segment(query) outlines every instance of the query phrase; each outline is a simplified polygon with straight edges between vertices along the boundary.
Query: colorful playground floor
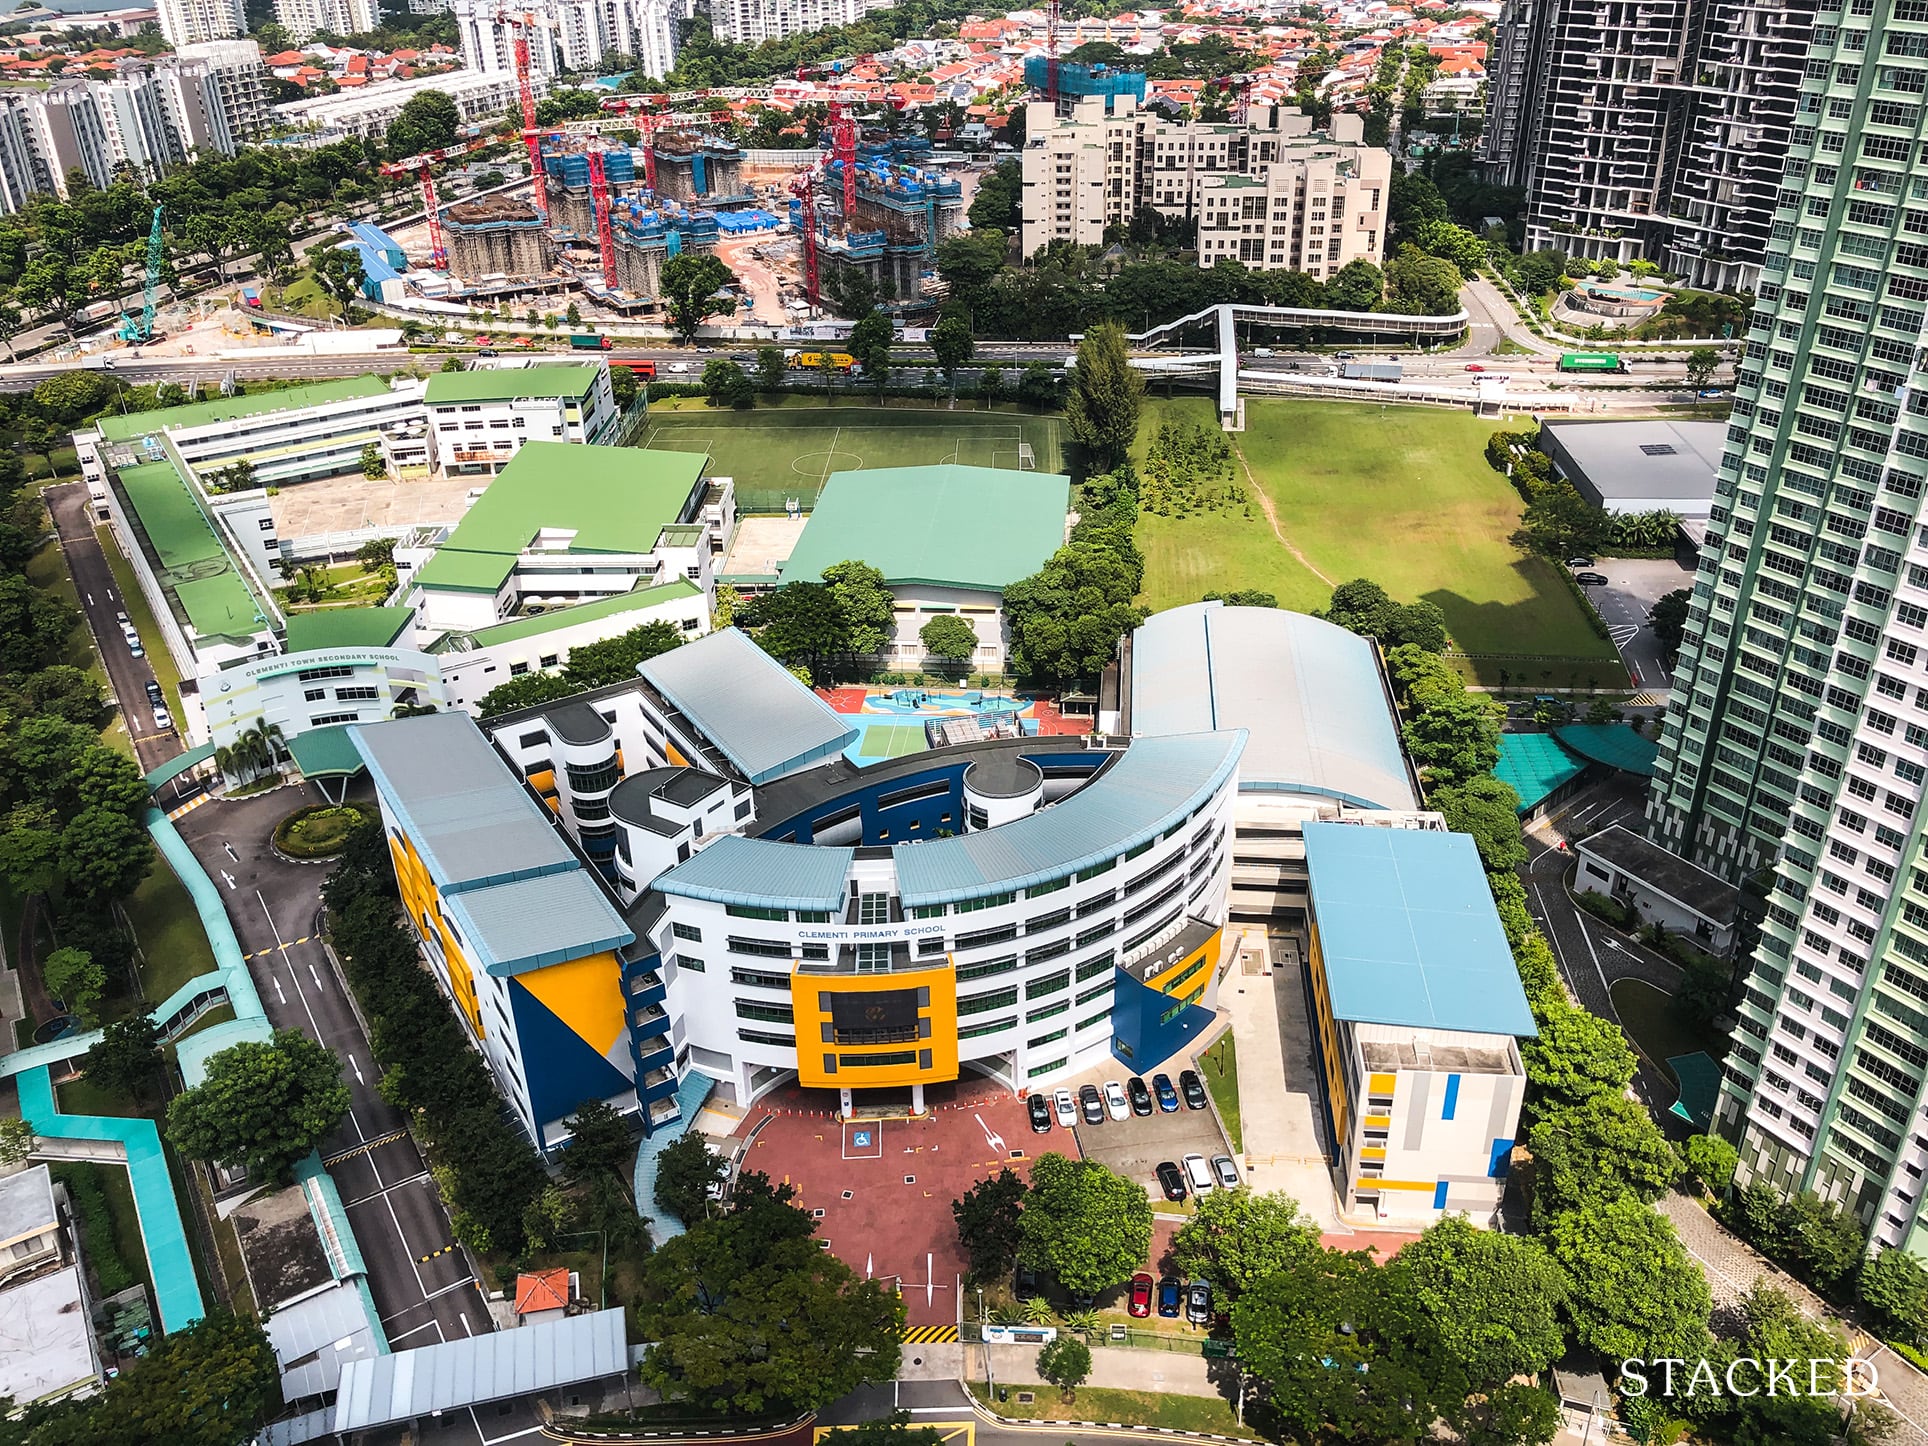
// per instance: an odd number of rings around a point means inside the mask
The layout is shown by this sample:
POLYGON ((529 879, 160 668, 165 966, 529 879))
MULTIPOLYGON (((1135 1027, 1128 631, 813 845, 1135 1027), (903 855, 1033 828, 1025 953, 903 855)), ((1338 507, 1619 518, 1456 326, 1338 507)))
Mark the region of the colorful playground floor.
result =
POLYGON ((859 766, 926 750, 925 720, 971 716, 987 719, 1015 719, 1022 733, 1028 736, 1074 734, 1090 731, 1090 719, 1062 715, 1053 699, 985 690, 929 688, 864 689, 858 686, 819 690, 819 695, 859 731, 845 755, 859 766))

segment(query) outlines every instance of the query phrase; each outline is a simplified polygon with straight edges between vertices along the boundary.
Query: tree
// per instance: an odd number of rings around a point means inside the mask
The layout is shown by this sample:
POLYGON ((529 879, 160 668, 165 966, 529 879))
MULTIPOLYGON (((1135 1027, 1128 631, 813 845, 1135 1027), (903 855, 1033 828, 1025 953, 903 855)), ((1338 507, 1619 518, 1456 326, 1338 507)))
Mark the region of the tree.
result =
POLYGON ((880 393, 888 381, 891 368, 891 350, 894 339, 894 330, 890 317, 882 312, 870 309, 857 321, 846 342, 846 348, 861 368, 863 377, 880 393))
POLYGON ((1475 1389, 1495 1388, 1518 1375, 1537 1375, 1565 1353, 1561 1313, 1567 1297, 1567 1281, 1538 1239, 1476 1229, 1462 1216, 1447 1216, 1399 1253, 1396 1266, 1408 1274, 1412 1289, 1444 1348, 1463 1364, 1475 1389))
POLYGON ((1704 1189, 1720 1195, 1731 1186, 1738 1163, 1738 1152, 1731 1143, 1717 1135, 1692 1135, 1681 1145, 1681 1157, 1686 1172, 1704 1189))
POLYGON ((560 675, 537 672, 514 677, 498 685, 479 700, 478 715, 482 720, 560 700, 580 690, 560 675))
POLYGON ((82 288, 81 278, 63 257, 43 251, 28 264, 18 283, 17 294, 21 302, 29 308, 51 310, 64 322, 74 311, 73 298, 82 288))
POLYGON ((1326 303, 1328 309, 1351 312, 1370 312, 1379 304, 1384 292, 1384 276, 1379 267, 1368 261, 1355 260, 1333 275, 1326 285, 1326 303))
MULTIPOLYGON (((49 1423, 56 1446, 145 1446, 164 1441, 170 1446, 244 1446, 281 1407, 277 1359, 259 1322, 218 1308, 200 1319, 149 1343, 147 1354, 121 1370, 98 1396, 58 1404, 49 1423)), ((30 1438, 38 1444, 44 1437, 36 1430, 30 1438)))
POLYGON ((611 366, 610 373, 612 399, 619 411, 627 411, 634 403, 640 391, 640 385, 634 371, 626 366, 611 366))
POLYGON ((868 1419, 851 1426, 838 1428, 834 1434, 834 1446, 943 1446, 946 1434, 937 1427, 912 1425, 908 1410, 899 1410, 886 1417, 868 1419))
POLYGON ((107 807, 85 807, 68 822, 60 834, 60 872, 69 890, 82 899, 102 903, 130 894, 153 864, 154 845, 146 831, 126 814, 107 807))
POLYGON ((975 351, 975 343, 968 321, 957 312, 946 312, 929 331, 928 341, 948 386, 955 390, 957 370, 972 359, 975 351))
POLYGON ((105 408, 115 395, 112 382, 97 372, 76 368, 42 380, 34 385, 31 395, 36 407, 52 421, 63 426, 77 423, 105 408))
POLYGON ((886 588, 884 577, 879 570, 861 561, 847 560, 822 569, 821 576, 841 611, 848 634, 848 651, 859 656, 879 655, 890 642, 894 629, 894 595, 886 588))
MULTIPOLYGON (((1352 632, 1368 637, 1383 638, 1388 632, 1396 607, 1383 587, 1369 579, 1359 578, 1338 585, 1334 588, 1324 615, 1326 619, 1352 632)), ((1437 647, 1425 651, 1438 652, 1437 647)))
POLYGON ((412 97, 401 109, 387 128, 385 143, 390 160, 402 159, 454 145, 461 125, 461 116, 454 101, 442 91, 426 90, 412 97))
POLYGON ((393 566, 395 543, 394 538, 374 538, 363 542, 357 550, 356 559, 363 568, 372 572, 393 566))
POLYGON ((1612 519, 1585 499, 1569 484, 1562 482, 1548 485, 1528 505, 1514 539, 1517 543, 1558 559, 1579 552, 1591 553, 1600 549, 1611 539, 1612 519))
POLYGON ((562 1175, 573 1183, 582 1184, 600 1175, 626 1175, 636 1153, 636 1144, 627 1121, 602 1099, 591 1099, 583 1102, 565 1123, 571 1137, 559 1160, 562 1175))
POLYGON ((1889 1247, 1861 1264, 1858 1280, 1858 1296, 1875 1316, 1887 1337, 1917 1347, 1928 1329, 1928 1272, 1918 1258, 1903 1249, 1889 1247))
POLYGON ((781 390, 786 383, 788 363, 783 349, 776 346, 764 346, 756 350, 756 384, 763 391, 773 392, 781 390))
POLYGON ((80 949, 68 947, 54 950, 43 962, 43 978, 48 991, 86 1024, 96 1023, 98 1005, 106 986, 105 972, 89 953, 80 949))
POLYGON ((682 645, 685 636, 674 624, 658 620, 636 626, 618 637, 575 646, 569 653, 561 677, 571 691, 584 691, 633 680, 641 663, 682 645))
POLYGON ((711 405, 743 409, 753 406, 755 401, 755 384, 735 361, 722 357, 714 357, 705 366, 701 379, 711 405))
POLYGON ((367 480, 377 480, 386 476, 387 467, 380 448, 375 442, 368 442, 361 450, 359 461, 362 474, 367 480))
POLYGON ((1447 640, 1445 617, 1438 605, 1422 600, 1414 603, 1395 606, 1391 611, 1380 639, 1387 647, 1410 645, 1435 653, 1444 650, 1447 640))
POLYGON ((0 1165, 13 1166, 24 1163, 31 1155, 37 1144, 37 1136, 31 1124, 23 1119, 15 1117, 0 1118, 0 1165))
POLYGON ((1059 375, 1048 362, 1034 361, 1026 364, 1019 378, 1018 393, 1021 401, 1040 410, 1044 410, 1058 404, 1061 388, 1059 375))
POLYGON ((863 1280, 813 1238, 810 1219, 788 1204, 787 1186, 780 1195, 746 1173, 738 1185, 738 1202, 727 1216, 703 1221, 657 1247, 644 1264, 640 1330, 653 1344, 642 1368, 643 1382, 672 1399, 685 1399, 717 1413, 756 1415, 817 1410, 867 1382, 894 1378, 900 1361, 903 1309, 899 1297, 878 1280, 863 1280))
POLYGON ((654 1189, 654 1204, 690 1227, 708 1214, 711 1188, 725 1177, 726 1161, 709 1148, 703 1136, 692 1131, 681 1135, 659 1154, 654 1189))
POLYGON ((1383 306, 1386 311, 1406 315, 1449 316, 1459 311, 1458 291, 1463 282, 1461 272, 1453 261, 1430 255, 1410 243, 1400 247, 1382 272, 1388 291, 1383 306))
POLYGON ((1074 1160, 1048 1152, 1036 1161, 1020 1223, 1019 1260, 1030 1268, 1051 1273, 1069 1292, 1095 1295, 1128 1279, 1145 1262, 1151 1239, 1151 1205, 1142 1185, 1119 1176, 1094 1160, 1074 1160))
POLYGON ((833 591, 825 584, 800 581, 788 583, 738 609, 738 625, 745 627, 764 650, 786 664, 803 664, 813 678, 827 678, 826 659, 851 655, 850 628, 833 591))
MULTIPOLYGON (((935 255, 938 274, 949 285, 952 302, 968 309, 976 305, 1005 267, 1009 249, 1007 237, 995 231, 976 229, 945 239, 938 244, 935 255)), ((983 199, 984 187, 980 184, 977 200, 983 199)))
POLYGON ((1554 1439, 1563 1419, 1559 1400, 1547 1390, 1521 1382, 1509 1382, 1488 1393, 1480 1406, 1467 1409, 1453 1422, 1466 1446, 1543 1446, 1554 1439))
POLYGON ((83 1069, 90 1081, 108 1090, 136 1093, 155 1078, 162 1063, 161 1049, 164 1039, 160 1028, 148 1014, 138 1013, 122 1019, 111 1021, 103 1028, 101 1038, 83 1059, 83 1069))
POLYGON ((919 637, 927 652, 933 657, 947 664, 967 665, 973 657, 978 644, 978 637, 972 625, 961 617, 947 614, 932 617, 920 628, 919 637))
POLYGON ((1620 1027, 1583 1009, 1570 1007, 1551 1011, 1541 1020, 1538 1037, 1521 1042, 1522 1061, 1535 1094, 1535 1107, 1542 1116, 1583 1103, 1598 1094, 1621 1094, 1633 1078, 1637 1062, 1620 1027))
POLYGON ((339 305, 343 319, 349 318, 354 302, 362 295, 366 277, 359 252, 346 246, 322 250, 312 263, 312 270, 316 283, 339 305))
POLYGON ((1013 670, 1049 683, 1068 684, 1097 677, 1114 660, 1119 639, 1145 616, 1134 602, 1142 579, 1142 565, 1127 529, 1077 535, 1036 574, 1008 586, 1005 591, 1005 615, 1011 638, 1010 660, 1013 670))
POLYGON ((1669 656, 1677 654, 1682 642, 1691 599, 1691 592, 1685 588, 1672 591, 1659 598, 1650 610, 1648 620, 1656 640, 1669 656))
POLYGON ((1441 784, 1429 790, 1428 798, 1431 806, 1443 815, 1450 830, 1472 836, 1484 870, 1489 874, 1505 874, 1528 862, 1518 815, 1519 797, 1508 784, 1486 773, 1459 784, 1441 784))
POLYGON ((1425 772, 1429 784, 1460 782, 1491 772, 1498 759, 1499 706, 1487 698, 1462 691, 1456 696, 1441 699, 1423 708, 1403 729, 1403 737, 1412 760, 1425 772))
POLYGON ((1231 1191, 1215 1191, 1197 1199, 1195 1212, 1175 1234, 1168 1254, 1174 1269, 1185 1276, 1209 1279, 1233 1300, 1266 1278, 1297 1267, 1319 1246, 1319 1230, 1291 1197, 1279 1192, 1257 1193, 1243 1188, 1231 1191))
POLYGON ((572 300, 566 308, 563 319, 570 328, 574 329, 582 325, 582 315, 579 304, 572 300))
POLYGON ((1087 1344, 1075 1337, 1060 1334, 1041 1348, 1036 1359, 1036 1367, 1040 1378, 1060 1388, 1067 1399, 1075 1399, 1076 1388, 1088 1380, 1092 1366, 1092 1354, 1087 1344))
POLYGON ((293 1163, 311 1150, 349 1112, 350 1090, 341 1082, 342 1064, 332 1053, 297 1031, 280 1029, 269 1041, 244 1041, 210 1056, 204 1082, 176 1097, 169 1105, 166 1125, 170 1141, 189 1158, 246 1167, 257 1180, 285 1180, 293 1163))
POLYGON ((1006 1166, 994 1177, 984 1178, 951 1203, 959 1241, 967 1256, 970 1275, 980 1283, 1002 1278, 1015 1264, 1021 1241, 1021 1221, 1026 1193, 1025 1181, 1006 1166))
POLYGON ((972 230, 965 234, 974 236, 984 232, 995 232, 1000 243, 1000 260, 1008 233, 1018 230, 1021 222, 1022 180, 1021 167, 1017 159, 999 161, 995 168, 981 179, 967 214, 972 230))
POLYGON ((1443 219, 1434 219, 1421 224, 1413 230, 1412 240, 1420 250, 1453 263, 1463 277, 1470 278, 1476 275, 1488 257, 1488 244, 1473 232, 1443 219))
POLYGON ((665 261, 660 272, 659 288, 673 328, 685 344, 692 342, 698 329, 709 316, 733 314, 737 305, 733 297, 718 295, 726 288, 734 285, 736 278, 726 265, 713 254, 694 251, 685 251, 665 261))
POLYGON ((988 405, 993 405, 1002 398, 1004 390, 1002 368, 994 363, 981 368, 976 395, 988 405))
POLYGON ((1630 1195, 1563 1214, 1552 1221, 1547 1237, 1553 1257, 1569 1277, 1568 1313, 1580 1343, 1609 1360, 1690 1356, 1705 1335, 1711 1300, 1705 1278, 1682 1247, 1670 1221, 1630 1195))
POLYGON ((23 315, 20 308, 9 301, 0 301, 0 342, 6 345, 10 362, 18 360, 11 342, 23 327, 23 315))
POLYGON ((1689 390, 1699 391, 1707 388, 1721 362, 1721 355, 1714 347, 1698 347, 1689 351, 1686 360, 1685 378, 1689 390))
POLYGON ((1544 1113, 1528 1137, 1533 1158, 1533 1218, 1541 1226, 1557 1215, 1599 1201, 1630 1195, 1649 1204, 1672 1186, 1682 1168, 1677 1154, 1642 1105, 1620 1092, 1600 1092, 1579 1105, 1544 1113))
POLYGON ((1135 441, 1144 389, 1143 374, 1130 366, 1123 329, 1112 322, 1093 326, 1080 342, 1066 406, 1066 426, 1073 440, 1089 454, 1091 471, 1109 471, 1126 460, 1135 441))

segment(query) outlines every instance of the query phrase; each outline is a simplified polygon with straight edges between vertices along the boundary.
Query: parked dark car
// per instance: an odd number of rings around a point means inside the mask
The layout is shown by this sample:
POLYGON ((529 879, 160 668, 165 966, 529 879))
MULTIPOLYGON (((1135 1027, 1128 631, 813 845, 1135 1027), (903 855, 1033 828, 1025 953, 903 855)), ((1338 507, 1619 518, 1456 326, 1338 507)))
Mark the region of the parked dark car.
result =
POLYGON ((1150 1316, 1155 1285, 1154 1279, 1149 1273, 1139 1272, 1131 1278, 1128 1311, 1131 1316, 1137 1318, 1144 1318, 1150 1316))
POLYGON ((1021 1300, 1028 1300, 1041 1293, 1040 1279, 1037 1272, 1021 1264, 1016 1267, 1014 1282, 1016 1295, 1021 1300))
POLYGON ((1177 1164, 1171 1161, 1163 1161, 1156 1166, 1156 1174, 1163 1193, 1166 1199, 1174 1202, 1183 1200, 1187 1193, 1182 1173, 1177 1164))
POLYGON ((1187 1291, 1186 1310, 1187 1320, 1194 1324, 1207 1324, 1212 1318, 1211 1302, 1212 1298, 1211 1288, 1208 1282, 1201 1280, 1194 1280, 1187 1291))
POLYGON ((157 707, 162 706, 164 702, 164 696, 159 684, 155 681, 150 680, 145 683, 145 689, 150 705, 157 707))
POLYGON ((1045 1095, 1034 1094, 1028 1097, 1027 1106, 1031 1128, 1035 1134, 1048 1134, 1052 1128, 1052 1108, 1049 1100, 1045 1095))
POLYGON ((1176 1112, 1179 1108, 1178 1095, 1168 1074, 1159 1073, 1152 1079, 1152 1088, 1159 1109, 1163 1112, 1176 1112))
POLYGON ((1196 1071, 1188 1069, 1182 1072, 1179 1078, 1179 1087, 1187 1108, 1194 1110, 1204 1110, 1207 1106, 1206 1092, 1196 1071))
POLYGON ((1134 1075, 1129 1078, 1126 1085, 1127 1093, 1132 1113, 1139 1116, 1150 1116, 1154 1111, 1150 1090, 1142 1077, 1134 1075))
POLYGON ((1091 1125, 1101 1124, 1105 1117, 1105 1105, 1097 1086, 1087 1083, 1079 1089, 1079 1102, 1084 1121, 1091 1125))
POLYGON ((1566 559, 1567 565, 1571 568, 1592 568, 1595 564, 1595 560, 1592 556, 1577 555, 1566 559))
POLYGON ((1603 587, 1609 585, 1609 579, 1602 574, 1595 572, 1580 572, 1575 575, 1575 582, 1579 585, 1585 587, 1603 587))
POLYGON ((1183 1282, 1173 1277, 1168 1276, 1160 1280, 1158 1288, 1158 1298, 1157 1309, 1159 1316, 1167 1318, 1177 1318, 1181 1313, 1183 1293, 1183 1282))

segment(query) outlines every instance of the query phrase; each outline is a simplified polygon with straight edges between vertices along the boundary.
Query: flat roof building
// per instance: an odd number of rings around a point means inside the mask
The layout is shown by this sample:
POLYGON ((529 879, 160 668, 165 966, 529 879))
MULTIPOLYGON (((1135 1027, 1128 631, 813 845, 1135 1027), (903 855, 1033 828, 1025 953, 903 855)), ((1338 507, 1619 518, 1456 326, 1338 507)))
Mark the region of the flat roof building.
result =
POLYGON ((1499 1211, 1526 1083, 1516 1040, 1538 1032, 1471 837, 1442 831, 1381 828, 1315 821, 1303 826, 1311 890, 1309 963, 1315 1034, 1337 1147, 1335 1178, 1342 1209, 1378 1217, 1423 1220, 1462 1210, 1483 1224, 1499 1211))
POLYGON ((1687 938, 1704 951, 1723 957, 1732 949, 1740 895, 1737 888, 1680 856, 1617 824, 1575 843, 1576 887, 1605 894, 1629 908, 1645 923, 1657 925, 1687 938))
POLYGON ((839 472, 829 477, 780 576, 782 583, 820 580, 823 569, 851 559, 877 567, 896 596, 896 626, 883 656, 888 665, 920 668, 932 665, 918 632, 934 615, 960 615, 978 634, 978 648, 966 671, 1002 671, 1007 648, 1002 608, 1003 588, 1037 572, 1064 543, 1070 496, 1067 476, 1031 471, 945 464, 839 472))
POLYGON ((1704 526, 1713 502, 1715 480, 1726 435, 1725 423, 1664 420, 1604 421, 1549 420, 1542 424, 1539 443, 1553 463, 1555 474, 1571 483, 1587 500, 1615 515, 1666 509, 1704 526))
POLYGON ((424 398, 439 460, 449 476, 496 476, 528 441, 559 441, 614 445, 622 422, 604 361, 578 364, 507 365, 436 374, 428 380, 424 398))

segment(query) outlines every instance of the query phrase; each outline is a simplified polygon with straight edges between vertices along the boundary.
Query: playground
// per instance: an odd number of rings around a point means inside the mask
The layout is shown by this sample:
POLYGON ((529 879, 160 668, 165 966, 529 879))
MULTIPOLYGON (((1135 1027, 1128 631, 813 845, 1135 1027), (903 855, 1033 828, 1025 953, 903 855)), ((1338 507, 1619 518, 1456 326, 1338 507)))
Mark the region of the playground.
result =
POLYGON ((1063 714, 1049 696, 1024 696, 987 690, 933 687, 902 687, 879 690, 850 687, 820 690, 820 696, 860 733, 844 754, 859 766, 924 751, 927 746, 926 720, 977 717, 988 736, 1047 736, 1089 732, 1089 719, 1063 714))

